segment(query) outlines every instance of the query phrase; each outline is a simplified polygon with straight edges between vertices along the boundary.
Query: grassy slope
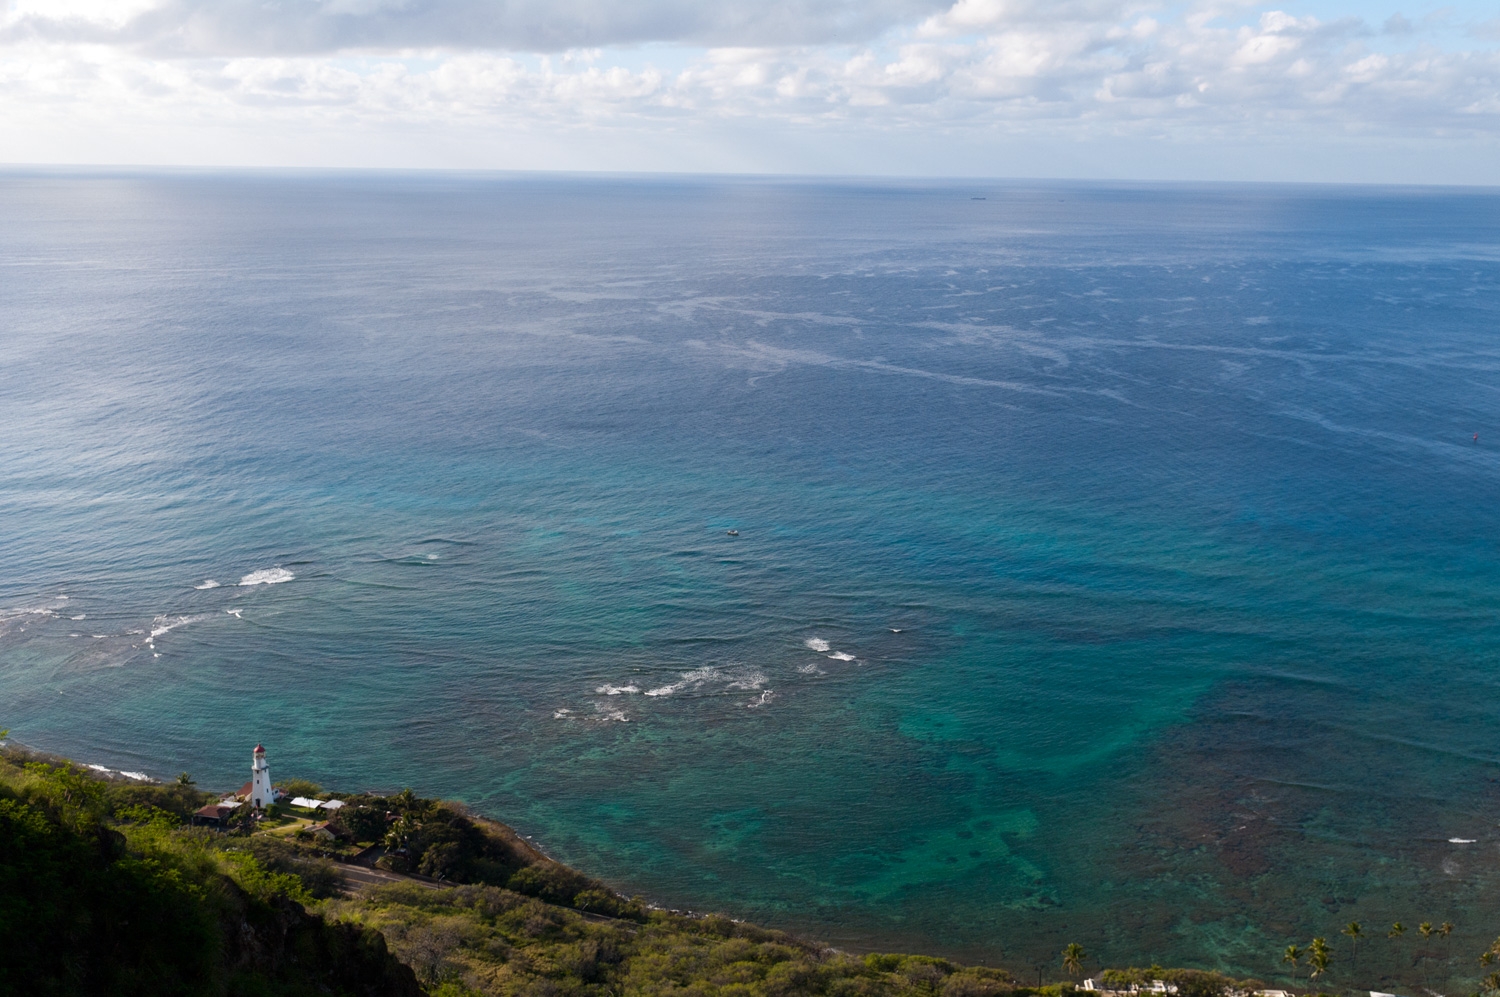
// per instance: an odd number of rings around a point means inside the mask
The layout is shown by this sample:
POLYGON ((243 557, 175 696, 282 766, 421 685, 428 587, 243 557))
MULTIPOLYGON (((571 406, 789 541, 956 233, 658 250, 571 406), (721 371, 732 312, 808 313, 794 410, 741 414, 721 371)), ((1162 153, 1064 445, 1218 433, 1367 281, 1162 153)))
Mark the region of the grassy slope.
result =
POLYGON ((414 975, 390 955, 380 934, 351 923, 333 923, 309 913, 303 903, 313 901, 299 877, 270 870, 249 853, 225 851, 215 835, 183 828, 184 819, 202 800, 190 787, 127 787, 109 783, 75 767, 32 760, 9 750, 0 759, 0 993, 36 995, 156 995, 271 994, 420 995, 414 975))

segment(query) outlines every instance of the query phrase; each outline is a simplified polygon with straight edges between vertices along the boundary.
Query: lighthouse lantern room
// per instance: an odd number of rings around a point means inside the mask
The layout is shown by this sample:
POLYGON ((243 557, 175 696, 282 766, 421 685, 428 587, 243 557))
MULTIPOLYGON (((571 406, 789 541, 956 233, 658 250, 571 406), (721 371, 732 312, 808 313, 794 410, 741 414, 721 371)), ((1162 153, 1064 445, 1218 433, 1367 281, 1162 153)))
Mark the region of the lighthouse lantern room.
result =
POLYGON ((264 747, 258 743, 253 752, 251 789, 250 794, 250 804, 257 809, 263 809, 276 802, 264 747))

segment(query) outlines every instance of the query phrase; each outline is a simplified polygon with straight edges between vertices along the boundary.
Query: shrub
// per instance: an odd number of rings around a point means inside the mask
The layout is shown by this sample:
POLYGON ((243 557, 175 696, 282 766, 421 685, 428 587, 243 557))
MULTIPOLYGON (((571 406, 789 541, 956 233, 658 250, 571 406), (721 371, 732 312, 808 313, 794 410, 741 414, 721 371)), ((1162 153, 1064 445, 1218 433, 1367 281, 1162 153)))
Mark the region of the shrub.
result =
POLYGON ((511 890, 555 904, 571 905, 578 894, 596 885, 580 874, 563 866, 538 864, 525 867, 515 872, 504 885, 511 890))

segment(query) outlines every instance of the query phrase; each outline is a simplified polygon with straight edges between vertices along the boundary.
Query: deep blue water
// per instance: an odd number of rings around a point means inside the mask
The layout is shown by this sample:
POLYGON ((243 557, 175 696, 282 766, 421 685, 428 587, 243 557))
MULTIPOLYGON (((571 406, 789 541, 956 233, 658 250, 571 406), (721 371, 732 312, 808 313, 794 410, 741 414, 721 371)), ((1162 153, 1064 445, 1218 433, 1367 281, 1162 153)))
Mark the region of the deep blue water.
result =
MULTIPOLYGON (((857 947, 924 949, 1026 967, 1075 940, 1106 963, 1187 962, 1273 977, 1281 947, 1348 922, 1454 921, 1453 967, 1500 928, 1500 625, 1500 338, 1500 193, 1405 189, 386 175, 11 172, 0 175, 0 718, 23 742, 115 768, 238 786, 259 740, 277 776, 456 796, 515 825, 567 862, 667 906, 716 909, 857 947)), ((1440 983, 1438 952, 1370 946, 1398 977, 1440 983)))

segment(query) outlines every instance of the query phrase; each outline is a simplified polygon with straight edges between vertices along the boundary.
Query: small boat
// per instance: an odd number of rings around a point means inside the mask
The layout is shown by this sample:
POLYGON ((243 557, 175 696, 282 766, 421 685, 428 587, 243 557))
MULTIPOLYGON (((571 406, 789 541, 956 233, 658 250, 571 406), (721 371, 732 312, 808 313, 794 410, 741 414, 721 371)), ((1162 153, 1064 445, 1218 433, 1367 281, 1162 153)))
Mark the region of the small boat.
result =
POLYGON ((727 536, 739 536, 739 531, 732 529, 727 531, 727 536))

